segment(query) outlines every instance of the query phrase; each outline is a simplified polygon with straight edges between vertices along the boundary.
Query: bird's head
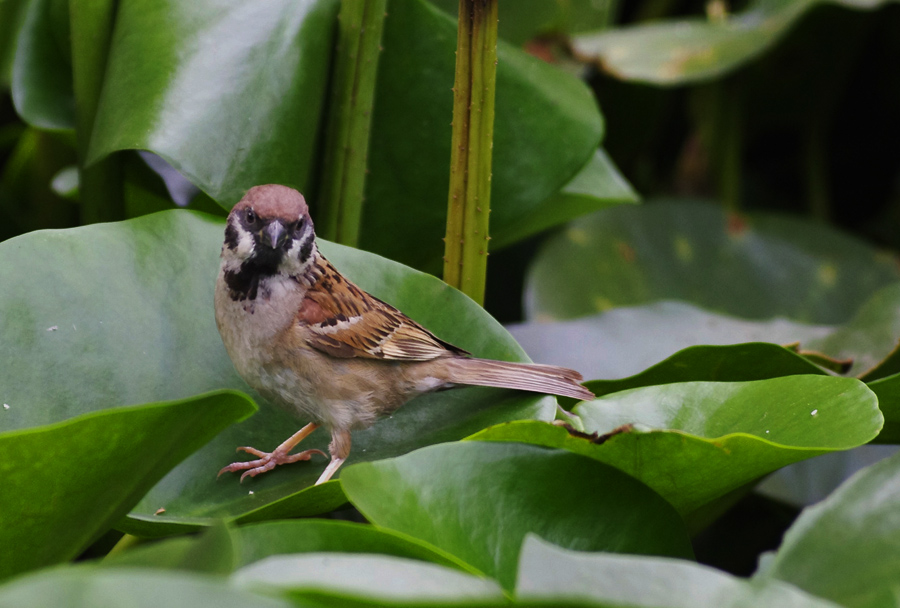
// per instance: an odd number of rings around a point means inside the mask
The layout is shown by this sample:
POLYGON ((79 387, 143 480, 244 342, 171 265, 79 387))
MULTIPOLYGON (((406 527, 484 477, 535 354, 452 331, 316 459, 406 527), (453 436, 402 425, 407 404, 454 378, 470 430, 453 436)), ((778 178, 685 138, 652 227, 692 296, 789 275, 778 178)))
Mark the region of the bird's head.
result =
POLYGON ((222 254, 223 264, 226 271, 249 271, 265 274, 285 273, 291 275, 299 273, 305 266, 315 247, 315 236, 313 226, 304 197, 298 191, 284 186, 272 184, 252 187, 233 208, 228 217, 222 254))

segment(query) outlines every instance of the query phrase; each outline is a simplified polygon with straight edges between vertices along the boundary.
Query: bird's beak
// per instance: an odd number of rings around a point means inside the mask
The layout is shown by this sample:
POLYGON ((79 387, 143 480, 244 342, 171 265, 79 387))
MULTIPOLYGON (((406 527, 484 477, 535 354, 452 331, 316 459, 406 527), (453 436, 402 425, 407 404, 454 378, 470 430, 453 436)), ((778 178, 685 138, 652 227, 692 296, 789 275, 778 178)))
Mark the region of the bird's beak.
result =
POLYGON ((279 221, 273 219, 260 233, 260 239, 261 243, 273 249, 277 249, 281 247, 287 239, 288 235, 283 224, 279 221))

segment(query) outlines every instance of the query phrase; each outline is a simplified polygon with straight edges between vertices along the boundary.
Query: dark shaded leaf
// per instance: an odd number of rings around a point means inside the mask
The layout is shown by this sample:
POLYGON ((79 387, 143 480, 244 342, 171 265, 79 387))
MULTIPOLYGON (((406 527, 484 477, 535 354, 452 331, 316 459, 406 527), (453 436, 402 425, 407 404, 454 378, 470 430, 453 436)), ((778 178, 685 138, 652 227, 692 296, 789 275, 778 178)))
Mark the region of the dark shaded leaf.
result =
POLYGON ((75 112, 69 32, 68 0, 31 0, 27 5, 25 20, 18 36, 13 63, 12 82, 12 97, 17 111, 24 120, 33 126, 51 130, 73 130, 75 126, 75 112))

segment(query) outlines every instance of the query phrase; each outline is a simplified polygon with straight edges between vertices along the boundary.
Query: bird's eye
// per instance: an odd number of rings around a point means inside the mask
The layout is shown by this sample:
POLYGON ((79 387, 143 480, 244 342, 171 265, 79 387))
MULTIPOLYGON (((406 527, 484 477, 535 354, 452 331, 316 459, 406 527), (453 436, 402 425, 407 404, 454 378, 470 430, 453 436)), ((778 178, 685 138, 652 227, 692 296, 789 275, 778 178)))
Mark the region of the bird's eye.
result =
POLYGON ((255 213, 252 208, 248 208, 245 214, 245 219, 248 224, 252 224, 256 223, 257 219, 257 215, 255 213))

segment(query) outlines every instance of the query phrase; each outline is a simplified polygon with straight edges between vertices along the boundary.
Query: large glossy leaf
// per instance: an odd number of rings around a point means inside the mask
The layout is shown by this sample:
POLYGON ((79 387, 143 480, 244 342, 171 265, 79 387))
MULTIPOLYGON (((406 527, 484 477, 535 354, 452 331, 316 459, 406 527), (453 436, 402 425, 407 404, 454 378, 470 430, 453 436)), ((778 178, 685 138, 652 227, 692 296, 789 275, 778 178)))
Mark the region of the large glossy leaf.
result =
POLYGON ((449 552, 497 580, 508 590, 514 583, 519 550, 526 533, 535 532, 560 545, 576 549, 684 556, 691 553, 684 526, 672 507, 640 483, 609 466, 567 452, 523 445, 472 442, 437 445, 397 458, 348 467, 341 479, 349 499, 374 524, 413 536, 449 552))
MULTIPOLYGON (((185 211, 169 211, 121 223, 92 226, 66 231, 37 232, 0 243, 0 333, 5 348, 0 349, 0 400, 12 407, 0 412, 4 429, 23 429, 114 406, 182 398, 223 386, 250 391, 236 374, 215 328, 212 299, 223 232, 223 220, 185 211)), ((336 482, 300 493, 314 482, 325 464, 318 459, 281 468, 241 485, 233 475, 216 480, 216 471, 236 458, 235 447, 244 444, 270 450, 305 423, 261 401, 261 413, 230 429, 173 471, 140 502, 122 527, 143 534, 161 534, 220 518, 262 519, 313 514, 333 509, 345 500, 336 482)), ((342 272, 375 295, 398 306, 444 338, 484 357, 525 361, 525 355, 509 335, 475 303, 438 280, 373 255, 323 242, 322 249, 342 272)), ((552 418, 555 401, 551 398, 500 390, 472 388, 432 394, 416 400, 368 430, 355 433, 351 460, 359 461, 394 456, 431 443, 454 440, 501 421, 522 418, 552 418)), ((308 446, 326 450, 328 435, 321 431, 306 441, 308 446)))
POLYGON ((697 306, 682 302, 664 301, 641 305, 617 308, 586 317, 561 321, 538 321, 509 326, 510 332, 536 362, 563 365, 579 370, 588 378, 616 379, 632 376, 686 348, 707 345, 728 345, 759 341, 780 344, 800 343, 804 348, 814 340, 827 337, 837 330, 831 326, 802 324, 781 318, 769 320, 747 320, 709 311, 697 306))
POLYGON ((156 570, 121 569, 107 570, 81 567, 52 570, 16 580, 0 588, 0 608, 44 608, 48 606, 58 606, 68 608, 108 608, 126 606, 130 608, 157 608, 162 605, 171 608, 287 608, 308 605, 246 592, 224 584, 220 578, 179 572, 163 572, 156 570))
POLYGON ((744 11, 719 19, 688 18, 655 22, 576 36, 572 42, 573 51, 584 60, 597 62, 608 72, 619 78, 661 85, 678 85, 716 78, 735 70, 773 47, 806 11, 819 4, 834 4, 855 9, 872 9, 887 3, 891 0, 756 0, 744 11))
MULTIPOLYGON (((34 428, 0 433, 0 476, 3 480, 3 490, 0 495, 0 574, 1 578, 71 559, 125 515, 151 487, 188 455, 206 443, 228 425, 249 415, 256 409, 244 395, 232 392, 221 392, 181 401, 88 413, 71 420, 34 428)), ((37 409, 41 403, 19 401, 0 412, 4 419, 17 409, 37 409)))
POLYGON ((152 543, 145 544, 122 551, 117 547, 98 562, 101 567, 128 568, 143 567, 223 574, 229 574, 236 568, 236 549, 234 539, 228 527, 221 523, 210 527, 195 536, 187 535, 152 543))
POLYGON ((233 204, 253 185, 275 182, 308 189, 323 104, 337 3, 333 0, 278 1, 261 3, 214 0, 183 2, 173 0, 126 2, 119 8, 90 154, 93 161, 119 149, 143 148, 156 152, 212 197, 233 204))
POLYGON ((475 572, 469 565, 450 554, 402 533, 367 525, 348 522, 312 519, 297 521, 280 521, 242 526, 233 531, 238 547, 237 565, 248 565, 269 556, 283 554, 330 552, 380 554, 429 562, 466 571, 475 572))
POLYGON ((350 555, 338 553, 312 553, 304 555, 285 555, 269 557, 238 570, 231 578, 236 587, 270 593, 277 590, 293 598, 329 594, 339 594, 379 603, 402 602, 414 602, 418 605, 439 601, 457 601, 462 603, 478 601, 503 600, 503 592, 495 581, 432 564, 390 556, 362 555, 350 555))
POLYGON ((836 604, 811 596, 793 586, 775 581, 746 581, 709 567, 682 560, 656 557, 644 557, 570 551, 553 545, 530 534, 523 544, 515 593, 518 600, 591 601, 605 605, 671 608, 752 608, 776 605, 780 608, 836 608, 836 604))
POLYGON ((529 270, 525 310, 530 319, 571 318, 593 314, 612 308, 669 299, 685 300, 714 311, 757 320, 781 315, 805 323, 830 324, 847 322, 878 289, 898 280, 900 269, 893 256, 878 251, 860 241, 819 224, 776 215, 733 216, 716 206, 694 203, 661 203, 608 209, 570 224, 569 228, 547 242, 529 270))
POLYGON ((15 54, 15 44, 24 19, 25 11, 27 4, 26 0, 7 0, 0 4, 0 90, 6 89, 11 84, 12 67, 15 54))
MULTIPOLYGON (((336 1, 246 3, 230 0, 196 0, 190 3, 137 1, 125 3, 119 13, 98 118, 91 145, 92 162, 123 148, 144 148, 157 153, 228 209, 252 185, 274 182, 296 186, 314 195, 310 178, 331 47, 330 38, 336 1)), ((368 249, 424 268, 440 261, 446 213, 456 26, 453 19, 421 0, 407 0, 389 5, 376 91, 362 243, 368 249)), ((492 233, 499 243, 571 218, 573 203, 557 210, 552 196, 584 168, 590 172, 574 184, 579 209, 595 209, 634 198, 611 163, 590 162, 602 135, 602 119, 589 89, 577 79, 506 44, 500 44, 494 137, 492 233)))
POLYGON ((310 518, 312 519, 273 521, 228 529, 224 526, 213 526, 195 536, 184 536, 163 540, 109 556, 102 561, 102 567, 149 567, 230 573, 236 568, 252 564, 271 556, 306 553, 378 554, 429 562, 477 574, 472 567, 451 555, 423 542, 403 534, 365 524, 310 518))
POLYGON ((71 66, 68 2, 64 0, 31 0, 27 5, 24 23, 18 37, 13 63, 12 84, 12 96, 17 112, 29 124, 43 129, 60 130, 70 130, 75 128, 75 107, 71 66))
POLYGON ((871 466, 848 480, 826 500, 805 510, 786 534, 782 544, 774 558, 763 567, 757 577, 763 579, 778 579, 790 582, 809 592, 852 608, 895 606, 900 588, 900 520, 900 458, 899 454, 871 466))
POLYGON ((644 482, 667 500, 686 516, 708 503, 787 464, 831 451, 848 449, 866 443, 877 435, 884 421, 874 394, 859 380, 824 376, 790 376, 751 382, 689 382, 632 389, 580 404, 572 411, 581 418, 585 433, 571 433, 564 428, 544 423, 519 422, 492 427, 471 437, 476 440, 524 442, 565 449, 609 464, 644 482))

